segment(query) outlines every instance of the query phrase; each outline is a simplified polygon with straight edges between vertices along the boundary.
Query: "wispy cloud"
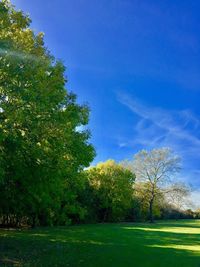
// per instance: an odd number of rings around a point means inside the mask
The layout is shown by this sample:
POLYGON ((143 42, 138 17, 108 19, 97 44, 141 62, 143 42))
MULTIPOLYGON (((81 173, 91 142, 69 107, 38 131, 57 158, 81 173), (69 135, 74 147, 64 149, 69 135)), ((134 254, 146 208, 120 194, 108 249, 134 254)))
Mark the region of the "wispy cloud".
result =
POLYGON ((135 129, 140 132, 147 130, 151 134, 155 134, 155 140, 171 137, 189 142, 193 145, 200 147, 200 139, 191 132, 191 130, 196 132, 200 126, 200 121, 190 110, 174 111, 170 111, 155 107, 149 107, 143 104, 138 100, 125 94, 119 94, 119 101, 126 106, 133 112, 138 115, 140 119, 135 129), (155 131, 159 128, 160 132, 155 131))
POLYGON ((198 182, 197 176, 192 169, 193 168, 200 174, 197 164, 200 153, 200 139, 199 135, 200 129, 200 119, 192 113, 192 111, 188 109, 184 110, 168 110, 157 107, 151 107, 144 104, 136 98, 124 93, 118 93, 118 100, 138 117, 138 120, 136 124, 133 128, 133 135, 132 140, 121 140, 125 143, 133 147, 138 147, 149 149, 165 146, 170 147, 183 157, 184 174, 185 178, 196 184, 200 184, 200 179, 198 182), (187 168, 187 178, 185 175, 187 168))

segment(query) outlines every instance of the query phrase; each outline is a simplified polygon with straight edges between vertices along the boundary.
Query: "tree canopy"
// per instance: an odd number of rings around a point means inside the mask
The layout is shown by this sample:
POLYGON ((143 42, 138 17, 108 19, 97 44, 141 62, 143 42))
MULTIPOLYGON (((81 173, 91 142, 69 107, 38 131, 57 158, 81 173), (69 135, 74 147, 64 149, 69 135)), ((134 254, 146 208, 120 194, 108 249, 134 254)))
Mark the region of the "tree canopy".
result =
POLYGON ((99 163, 95 167, 91 167, 87 172, 90 185, 93 191, 94 204, 98 217, 98 221, 119 221, 124 219, 127 212, 131 206, 133 194, 133 188, 135 179, 135 175, 129 170, 118 164, 113 160, 107 160, 109 161, 99 163))
POLYGON ((6 0, 0 3, 0 130, 0 191, 1 213, 8 219, 8 214, 12 214, 14 219, 19 220, 27 216, 34 223, 38 221, 43 224, 48 223, 48 220, 60 220, 56 214, 64 212, 66 220, 67 213, 76 212, 76 195, 77 187, 80 187, 79 173, 90 164, 95 154, 92 145, 88 142, 90 135, 89 131, 79 131, 77 127, 88 123, 89 111, 87 106, 77 104, 75 95, 67 91, 65 87, 66 80, 65 75, 65 68, 62 62, 56 60, 44 46, 43 33, 36 34, 30 27, 31 19, 20 11, 16 11, 6 0))

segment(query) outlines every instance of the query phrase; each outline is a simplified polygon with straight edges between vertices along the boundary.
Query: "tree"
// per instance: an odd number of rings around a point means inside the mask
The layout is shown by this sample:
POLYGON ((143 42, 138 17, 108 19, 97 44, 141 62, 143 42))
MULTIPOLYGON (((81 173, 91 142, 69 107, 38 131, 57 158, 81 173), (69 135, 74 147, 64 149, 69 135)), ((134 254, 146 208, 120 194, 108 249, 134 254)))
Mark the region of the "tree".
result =
MULTIPOLYGON (((134 186, 134 193, 133 210, 133 212, 136 206, 138 210, 136 215, 135 216, 134 220, 138 220, 142 221, 150 219, 149 218, 149 201, 150 195, 149 184, 144 182, 138 182, 137 180, 134 186)), ((158 197, 155 198, 152 212, 156 218, 160 218, 161 214, 161 208, 163 204, 164 196, 160 190, 157 194, 158 197)))
POLYGON ((177 173, 180 169, 180 158, 174 154, 170 149, 166 148, 159 149, 155 149, 150 151, 143 150, 137 153, 134 157, 133 161, 125 161, 123 164, 133 171, 136 175, 136 183, 140 183, 143 184, 142 188, 143 188, 145 196, 148 202, 149 210, 149 218, 152 223, 154 220, 154 215, 153 210, 156 197, 167 192, 172 191, 168 187, 170 183, 172 176, 177 173))
POLYGON ((16 11, 9 1, 0 1, 0 200, 1 204, 0 211, 4 223, 12 220, 16 223, 27 217, 33 225, 37 222, 41 224, 60 223, 66 222, 69 215, 80 210, 81 206, 77 201, 77 192, 82 182, 80 173, 84 168, 89 166, 94 157, 94 149, 89 142, 90 134, 88 130, 79 131, 77 127, 88 124, 89 110, 87 106, 76 104, 76 96, 65 89, 65 68, 61 62, 56 60, 44 46, 43 33, 35 34, 30 28, 31 19, 20 11, 16 11))
POLYGON ((180 182, 178 182, 171 184, 167 189, 167 193, 165 198, 167 203, 173 205, 174 207, 175 208, 179 210, 183 210, 189 206, 192 206, 192 204, 188 197, 189 195, 190 197, 191 190, 189 186, 185 184, 180 182))
POLYGON ((97 220, 102 221, 119 221, 125 218, 126 213, 130 209, 133 196, 133 186, 135 179, 135 175, 129 170, 118 164, 113 160, 108 160, 108 161, 97 164, 97 166, 89 168, 87 171, 88 178, 91 189, 92 187, 93 202, 97 215, 97 220))

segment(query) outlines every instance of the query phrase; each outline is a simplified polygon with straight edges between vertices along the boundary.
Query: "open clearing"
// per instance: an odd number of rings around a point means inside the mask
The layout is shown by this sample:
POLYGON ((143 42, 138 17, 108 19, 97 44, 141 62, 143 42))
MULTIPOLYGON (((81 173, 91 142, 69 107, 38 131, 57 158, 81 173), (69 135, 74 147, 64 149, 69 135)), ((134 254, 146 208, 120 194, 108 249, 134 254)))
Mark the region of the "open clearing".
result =
POLYGON ((153 224, 132 223, 116 224, 107 224, 85 225, 66 227, 38 228, 30 230, 10 230, 0 229, 0 266, 27 266, 36 267, 45 266, 96 267, 127 267, 131 266, 138 267, 200 267, 200 221, 196 220, 182 220, 178 221, 166 221, 153 224))

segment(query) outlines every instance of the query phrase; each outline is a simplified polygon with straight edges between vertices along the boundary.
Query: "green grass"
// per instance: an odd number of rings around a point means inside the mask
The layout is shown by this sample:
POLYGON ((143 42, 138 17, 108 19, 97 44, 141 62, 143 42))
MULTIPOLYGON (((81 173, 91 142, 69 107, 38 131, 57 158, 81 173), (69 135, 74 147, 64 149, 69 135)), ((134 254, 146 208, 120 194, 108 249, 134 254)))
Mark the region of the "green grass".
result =
POLYGON ((108 224, 86 225, 67 227, 40 228, 32 230, 0 230, 0 266, 25 266, 38 267, 43 266, 84 267, 171 267, 200 267, 200 221, 190 220, 186 221, 167 221, 154 224, 108 224))

